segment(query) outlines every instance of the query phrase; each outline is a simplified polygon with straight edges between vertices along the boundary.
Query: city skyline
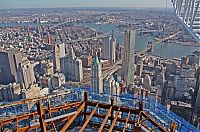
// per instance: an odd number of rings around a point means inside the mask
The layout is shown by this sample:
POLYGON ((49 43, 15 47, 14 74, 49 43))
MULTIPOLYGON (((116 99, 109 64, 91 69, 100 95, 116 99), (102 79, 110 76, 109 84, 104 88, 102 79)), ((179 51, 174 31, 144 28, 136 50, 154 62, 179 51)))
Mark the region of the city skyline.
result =
MULTIPOLYGON (((140 7, 145 8, 149 7, 158 8, 164 8, 166 4, 166 1, 164 0, 153 0, 146 2, 146 0, 139 0, 141 1, 133 0, 114 0, 116 1, 110 0, 76 0, 72 1, 66 0, 36 0, 29 2, 25 0, 18 0, 18 2, 14 2, 13 0, 9 0, 5 1, 4 0, 0 0, 1 3, 0 8, 1 9, 8 9, 27 8, 50 8, 69 7, 140 7)), ((168 8, 170 8, 172 7, 170 3, 170 1, 168 1, 167 6, 168 4, 168 8)))
POLYGON ((38 0, 26 2, 28 0, 9 0, 5 1, 1 0, 0 8, 18 8, 16 9, 0 9, 0 129, 2 131, 59 131, 63 132, 68 131, 132 131, 136 132, 149 131, 173 132, 177 131, 182 132, 188 131, 197 132, 200 128, 200 43, 195 38, 193 33, 199 33, 198 25, 200 1, 196 0, 121 0, 38 0), (174 8, 169 4, 164 2, 171 1, 174 8))

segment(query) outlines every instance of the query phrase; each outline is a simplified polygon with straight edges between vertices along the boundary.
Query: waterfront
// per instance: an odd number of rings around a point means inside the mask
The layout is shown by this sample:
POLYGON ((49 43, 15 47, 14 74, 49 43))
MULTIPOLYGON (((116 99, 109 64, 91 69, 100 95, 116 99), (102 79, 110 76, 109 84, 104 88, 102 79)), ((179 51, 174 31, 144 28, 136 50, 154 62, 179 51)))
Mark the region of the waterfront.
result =
MULTIPOLYGON (((192 53, 195 51, 200 51, 200 47, 186 46, 180 45, 182 44, 174 43, 170 43, 164 42, 164 43, 157 45, 153 50, 152 55, 160 56, 166 58, 170 59, 175 58, 181 58, 181 57, 192 53), (161 49, 162 47, 162 51, 161 49)), ((82 25, 87 27, 96 29, 98 31, 105 33, 107 33, 113 30, 119 31, 115 24, 103 24, 99 25, 91 23, 82 23, 77 25, 82 25)), ((145 48, 147 45, 149 41, 153 41, 153 37, 146 35, 142 35, 144 36, 137 35, 136 38, 136 51, 138 51, 145 48)), ((119 36, 116 36, 117 40, 118 43, 123 44, 123 38, 120 34, 119 36)))
MULTIPOLYGON (((176 43, 169 43, 165 42, 156 46, 153 50, 152 55, 160 56, 166 58, 170 59, 175 58, 180 58, 185 55, 190 54, 195 51, 200 51, 200 47, 186 46, 176 43)), ((120 32, 124 32, 115 26, 117 25, 115 24, 109 24, 111 23, 104 24, 86 23, 77 23, 74 25, 82 25, 89 28, 93 28, 97 30, 98 32, 107 33, 113 31, 111 30, 119 31, 114 34, 117 39, 117 42, 121 44, 123 44, 123 34, 119 33, 120 32)), ((141 35, 143 36, 137 35, 136 38, 136 51, 138 51, 144 49, 147 45, 149 41, 153 42, 153 37, 148 35, 141 35)), ((0 27, 13 26, 35 26, 42 25, 44 24, 30 23, 0 23, 0 27)))

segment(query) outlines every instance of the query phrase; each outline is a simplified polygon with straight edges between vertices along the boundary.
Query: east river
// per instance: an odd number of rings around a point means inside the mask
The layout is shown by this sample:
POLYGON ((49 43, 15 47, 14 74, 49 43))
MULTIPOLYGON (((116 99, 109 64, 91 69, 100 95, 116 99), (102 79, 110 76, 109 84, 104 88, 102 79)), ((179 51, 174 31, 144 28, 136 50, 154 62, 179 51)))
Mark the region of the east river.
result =
MULTIPOLYGON (((172 58, 180 58, 185 55, 190 54, 195 51, 199 51, 200 49, 200 47, 186 46, 184 46, 180 44, 174 43, 169 43, 165 42, 156 46, 153 50, 152 55, 160 56, 162 57, 171 59, 172 58)), ((81 23, 77 24, 77 23, 73 25, 82 25, 89 28, 92 28, 100 32, 105 33, 111 32, 112 30, 116 31, 120 31, 113 34, 117 38, 117 42, 121 44, 123 44, 123 34, 122 34, 118 32, 123 32, 114 24, 109 24, 111 23, 106 24, 102 24, 98 25, 94 23, 81 23)), ((136 51, 138 51, 144 49, 148 44, 148 42, 152 42, 154 41, 153 36, 148 35, 144 35, 140 36, 141 35, 136 35, 136 51)), ((32 26, 37 26, 42 24, 30 23, 0 23, 0 27, 15 26, 27 26, 31 25, 32 26)))

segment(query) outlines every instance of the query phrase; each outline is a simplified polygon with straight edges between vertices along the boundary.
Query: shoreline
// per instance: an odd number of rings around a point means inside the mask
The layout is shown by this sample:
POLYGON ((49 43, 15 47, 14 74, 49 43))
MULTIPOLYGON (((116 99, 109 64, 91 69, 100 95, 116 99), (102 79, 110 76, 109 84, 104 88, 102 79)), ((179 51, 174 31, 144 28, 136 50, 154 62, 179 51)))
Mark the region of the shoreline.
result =
POLYGON ((178 44, 184 46, 198 47, 200 47, 200 44, 193 42, 181 42, 177 41, 179 42, 173 41, 169 41, 171 42, 166 42, 169 43, 178 44))

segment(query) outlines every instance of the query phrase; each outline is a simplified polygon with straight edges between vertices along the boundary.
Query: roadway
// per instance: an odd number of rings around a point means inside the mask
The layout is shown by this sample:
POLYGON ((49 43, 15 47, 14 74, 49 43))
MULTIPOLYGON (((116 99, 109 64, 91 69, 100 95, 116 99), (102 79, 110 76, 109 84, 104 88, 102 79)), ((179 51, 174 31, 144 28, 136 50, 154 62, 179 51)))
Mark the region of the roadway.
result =
POLYGON ((114 64, 108 68, 108 69, 103 71, 102 74, 103 79, 107 78, 105 77, 110 77, 112 75, 120 68, 121 68, 122 60, 117 61, 115 64, 114 64))
POLYGON ((64 43, 69 43, 67 44, 71 43, 74 43, 84 41, 92 40, 96 40, 102 38, 104 38, 110 36, 109 34, 111 34, 109 33, 111 32, 99 35, 95 37, 83 38, 82 39, 70 40, 69 40, 64 43))
POLYGON ((173 34, 165 37, 157 40, 158 41, 153 42, 150 47, 148 46, 144 49, 136 53, 138 55, 142 55, 143 54, 152 48, 153 48, 162 42, 163 42, 174 37, 180 33, 178 32, 177 32, 173 34))

